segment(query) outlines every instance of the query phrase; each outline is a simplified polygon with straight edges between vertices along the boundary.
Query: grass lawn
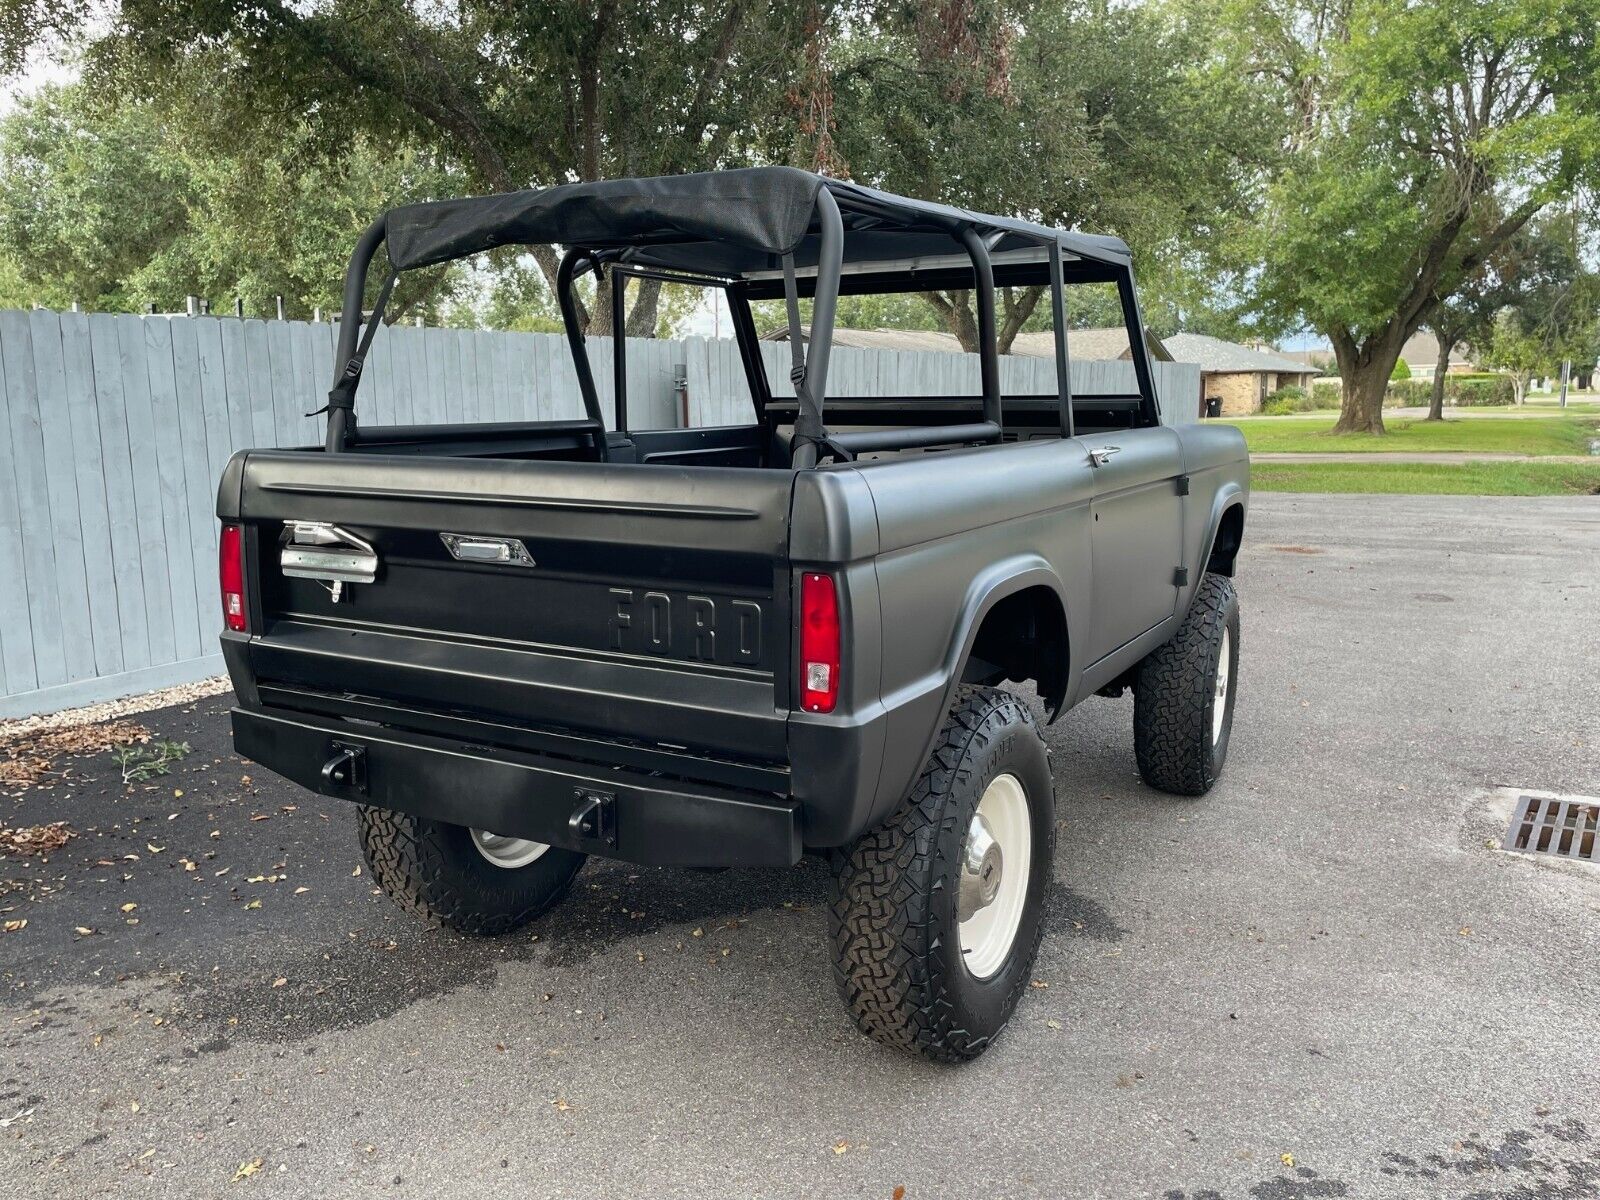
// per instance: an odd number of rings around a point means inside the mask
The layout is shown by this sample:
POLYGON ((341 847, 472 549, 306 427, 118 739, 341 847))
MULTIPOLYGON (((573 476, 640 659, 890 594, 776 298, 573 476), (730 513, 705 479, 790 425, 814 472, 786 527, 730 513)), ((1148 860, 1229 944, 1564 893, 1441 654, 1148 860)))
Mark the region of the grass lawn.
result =
POLYGON ((1296 463, 1272 462, 1251 465, 1251 485, 1254 490, 1327 493, 1454 494, 1469 495, 1600 495, 1600 461, 1596 465, 1528 462, 1453 464, 1417 463, 1296 463))
POLYGON ((1331 434, 1336 415, 1330 413, 1319 420, 1302 419, 1291 422, 1271 417, 1244 418, 1231 421, 1243 432, 1251 452, 1276 453, 1383 452, 1491 452, 1536 455, 1587 455, 1589 439, 1600 436, 1600 425, 1592 416, 1558 415, 1510 419, 1448 419, 1440 423, 1416 419, 1386 419, 1387 436, 1380 437, 1364 434, 1331 434))

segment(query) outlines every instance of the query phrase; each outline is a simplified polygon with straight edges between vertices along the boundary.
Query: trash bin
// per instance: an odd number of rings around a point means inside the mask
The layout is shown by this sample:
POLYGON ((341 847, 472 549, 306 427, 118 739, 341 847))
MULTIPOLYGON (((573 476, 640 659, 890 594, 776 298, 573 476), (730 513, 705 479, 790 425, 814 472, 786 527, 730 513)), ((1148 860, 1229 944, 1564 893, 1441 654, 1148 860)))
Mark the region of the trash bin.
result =
POLYGON ((1205 418, 1219 418, 1222 414, 1222 398, 1213 396, 1205 399, 1205 418))

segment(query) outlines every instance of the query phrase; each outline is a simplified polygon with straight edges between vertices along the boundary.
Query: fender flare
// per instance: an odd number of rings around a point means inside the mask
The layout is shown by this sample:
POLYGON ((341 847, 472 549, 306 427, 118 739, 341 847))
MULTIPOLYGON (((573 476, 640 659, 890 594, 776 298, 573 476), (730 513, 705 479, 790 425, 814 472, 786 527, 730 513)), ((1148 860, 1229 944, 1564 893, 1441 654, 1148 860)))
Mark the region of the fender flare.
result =
MULTIPOLYGON (((1043 557, 1036 554, 1024 554, 995 563, 975 578, 969 586, 957 613, 953 634, 943 664, 945 684, 941 714, 949 710, 982 623, 994 606, 1009 596, 1035 586, 1045 586, 1054 595, 1060 607, 1068 644, 1069 665, 1063 668, 1063 685, 1058 696, 1051 699, 1051 721, 1061 712, 1066 697, 1072 639, 1070 614, 1065 593, 1058 574, 1043 557)), ((922 757, 925 761, 939 733, 937 728, 931 732, 922 757)))
POLYGON ((1238 483, 1230 481, 1222 486, 1214 498, 1203 549, 1197 560, 1197 569, 1193 586, 1198 587, 1199 580, 1207 571, 1222 521, 1230 509, 1237 508, 1241 509, 1241 523, 1247 514, 1246 496, 1244 490, 1238 483))

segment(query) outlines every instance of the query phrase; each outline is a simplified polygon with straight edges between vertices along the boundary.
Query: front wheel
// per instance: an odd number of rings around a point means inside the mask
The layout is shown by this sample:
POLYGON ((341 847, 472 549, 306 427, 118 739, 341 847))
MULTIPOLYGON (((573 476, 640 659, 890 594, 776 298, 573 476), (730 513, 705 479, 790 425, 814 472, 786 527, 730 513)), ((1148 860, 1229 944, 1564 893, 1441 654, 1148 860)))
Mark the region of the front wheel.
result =
POLYGON ((1135 681, 1134 738, 1139 774, 1149 786, 1177 795, 1200 796, 1216 783, 1226 759, 1233 717, 1238 668, 1240 614, 1237 595, 1230 579, 1207 572, 1175 637, 1149 654, 1140 664, 1135 681))
POLYGON ((514 932, 561 901, 587 856, 541 843, 369 806, 358 807, 359 838, 374 881, 397 905, 431 923, 475 935, 494 935, 514 932))
POLYGON ((1051 883, 1055 828, 1053 787, 1045 748, 1030 710, 1018 697, 991 688, 963 688, 942 729, 933 754, 907 799, 883 827, 864 835, 848 850, 833 881, 829 920, 837 986, 859 1029, 874 1040, 948 1063, 980 1055, 1004 1026, 1028 981, 1042 932, 1044 901, 1051 883))

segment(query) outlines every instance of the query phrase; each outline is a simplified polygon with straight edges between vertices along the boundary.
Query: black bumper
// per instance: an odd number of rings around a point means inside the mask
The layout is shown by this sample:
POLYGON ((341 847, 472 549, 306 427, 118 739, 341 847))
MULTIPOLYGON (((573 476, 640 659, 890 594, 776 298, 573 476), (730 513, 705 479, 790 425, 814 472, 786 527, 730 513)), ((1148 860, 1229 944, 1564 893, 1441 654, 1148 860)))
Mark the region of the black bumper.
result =
POLYGON ((705 867, 792 865, 802 856, 799 807, 794 801, 476 745, 412 732, 349 723, 296 713, 236 708, 231 712, 235 749, 240 755, 321 794, 641 864, 705 867))

